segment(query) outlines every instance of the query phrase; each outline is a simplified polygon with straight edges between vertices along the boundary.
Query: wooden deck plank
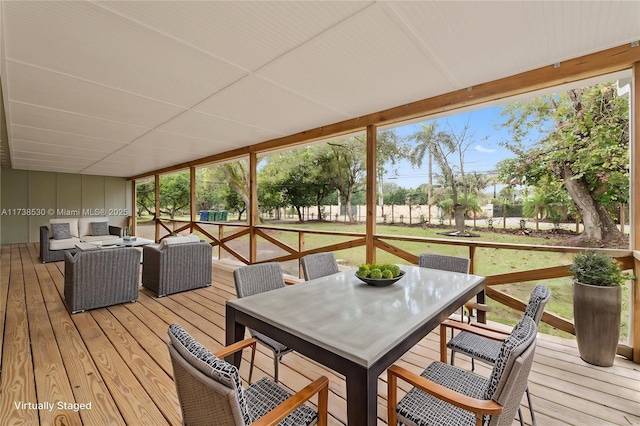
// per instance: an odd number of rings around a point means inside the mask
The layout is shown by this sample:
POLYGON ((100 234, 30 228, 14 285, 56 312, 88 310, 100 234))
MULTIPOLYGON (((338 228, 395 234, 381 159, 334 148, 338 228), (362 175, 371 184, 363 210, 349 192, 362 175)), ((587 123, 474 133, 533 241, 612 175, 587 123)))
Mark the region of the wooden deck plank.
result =
POLYGON ((15 245, 10 248, 10 273, 4 324, 3 357, 2 383, 0 385, 0 424, 4 425, 15 424, 38 424, 37 400, 29 334, 29 326, 27 312, 24 308, 26 301, 22 268, 22 263, 19 246, 15 245))
POLYGON ((102 309, 92 311, 92 317, 100 327, 115 349, 126 363, 130 370, 169 423, 176 424, 181 423, 180 405, 176 394, 173 378, 162 369, 127 330, 109 310, 102 309))
POLYGON ((91 410, 81 410, 80 415, 83 423, 88 425, 97 424, 124 425, 125 423, 97 368, 93 362, 91 355, 84 343, 63 302, 59 289, 63 278, 58 268, 51 264, 38 264, 36 268, 48 314, 75 398, 74 402, 79 403, 93 402, 91 410))
MULTIPOLYGON (((233 266, 221 266, 214 261, 213 286, 157 299, 144 289, 140 291, 139 301, 91 311, 71 316, 64 305, 64 262, 42 264, 37 260, 38 252, 37 244, 0 246, 1 273, 0 286, 0 307, 3 311, 0 326, 4 325, 1 354, 4 367, 0 379, 0 424, 23 419, 23 412, 16 413, 13 397, 30 388, 39 399, 47 391, 54 398, 70 398, 77 402, 93 402, 92 410, 79 411, 82 424, 181 424, 170 361, 166 347, 168 325, 176 321, 206 346, 215 351, 224 345, 225 301, 236 297, 232 274, 233 266), (47 369, 42 360, 51 353, 55 379, 54 384, 44 381, 47 369), (17 359, 16 342, 25 350, 29 340, 42 346, 27 348, 28 359, 17 359), (73 393, 61 388, 44 390, 43 386, 62 386, 66 378, 73 393), (18 389, 4 390, 18 377, 18 389)), ((613 368, 591 367, 578 357, 575 342, 540 334, 530 381, 530 388, 538 422, 542 426, 571 425, 639 425, 640 370, 636 364, 617 358, 613 368)), ((281 366, 281 383, 294 392, 321 374, 330 379, 330 426, 340 426, 346 422, 345 382, 343 377, 294 352, 285 356, 281 366)), ((437 331, 427 336, 399 360, 398 364, 418 373, 439 356, 439 337, 437 331)), ((254 377, 271 376, 273 368, 271 352, 260 345, 254 377)), ((378 382, 378 425, 386 425, 386 374, 382 374, 378 382)), ((249 353, 245 350, 241 371, 244 381, 248 376, 249 353)), ((475 371, 486 377, 491 372, 488 366, 478 363, 475 371)), ((456 358, 456 365, 469 369, 470 361, 462 356, 456 358)), ((522 402, 525 424, 531 424, 525 397, 522 402)), ((33 424, 50 424, 47 416, 37 417, 33 424)), ((77 424, 77 419, 67 418, 60 423, 77 424)), ((406 392, 410 386, 401 383, 399 394, 406 392)))
POLYGON ((26 247, 21 252, 27 299, 26 307, 29 320, 30 340, 39 344, 32 346, 33 367, 37 393, 38 403, 46 404, 46 408, 39 410, 40 421, 45 424, 81 424, 79 409, 75 411, 75 398, 66 371, 46 308, 32 258, 26 247))
MULTIPOLYGON (((0 246, 0 331, 4 330, 5 317, 4 313, 6 312, 8 295, 9 281, 11 267, 10 260, 10 248, 7 244, 3 246, 0 246)), ((2 370, 2 365, 3 343, 4 333, 0 332, 0 373, 2 370)))
POLYGON ((128 424, 150 425, 148 426, 168 424, 161 412, 131 371, 128 360, 122 359, 93 317, 91 311, 73 314, 72 318, 100 373, 102 378, 118 407, 123 417, 128 424))

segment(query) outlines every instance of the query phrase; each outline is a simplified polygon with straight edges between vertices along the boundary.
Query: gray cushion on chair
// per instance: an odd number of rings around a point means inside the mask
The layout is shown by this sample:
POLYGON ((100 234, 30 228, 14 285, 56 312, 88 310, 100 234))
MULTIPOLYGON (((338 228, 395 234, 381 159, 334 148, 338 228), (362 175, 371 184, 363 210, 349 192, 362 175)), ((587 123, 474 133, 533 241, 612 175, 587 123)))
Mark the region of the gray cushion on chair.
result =
POLYGON ((499 353, 502 343, 501 341, 493 340, 468 332, 460 332, 453 337, 447 344, 448 348, 485 361, 491 364, 495 362, 499 353))
MULTIPOLYGON (((456 407, 421 390, 413 387, 400 402, 397 407, 399 420, 404 420, 408 423, 424 426, 429 425, 466 426, 475 424, 475 417, 473 413, 456 407)), ((448 388, 474 398, 483 399, 489 384, 488 380, 474 373, 460 369, 450 365, 439 362, 434 362, 420 375, 448 388)))
MULTIPOLYGON (((267 378, 263 378, 249 386, 246 390, 246 397, 249 408, 252 421, 255 421, 269 412, 276 406, 283 402, 291 396, 290 393, 267 378)), ((279 426, 307 426, 315 423, 317 416, 316 412, 306 405, 302 405, 279 423, 279 426)))
POLYGON ((70 230, 70 224, 66 222, 62 223, 51 223, 51 228, 54 240, 68 239, 72 237, 70 230))
POLYGON ((198 342, 178 324, 172 324, 169 328, 169 336, 172 344, 179 353, 192 365, 204 374, 213 379, 227 386, 235 391, 243 418, 246 424, 250 424, 252 421, 249 416, 245 394, 239 374, 238 369, 233 365, 217 357, 198 342))

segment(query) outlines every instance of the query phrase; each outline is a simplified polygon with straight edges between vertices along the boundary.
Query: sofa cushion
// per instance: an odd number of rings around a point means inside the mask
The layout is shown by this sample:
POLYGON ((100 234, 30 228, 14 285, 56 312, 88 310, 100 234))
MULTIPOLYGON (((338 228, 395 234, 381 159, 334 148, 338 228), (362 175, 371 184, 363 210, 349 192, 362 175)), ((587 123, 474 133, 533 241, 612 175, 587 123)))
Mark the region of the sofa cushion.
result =
POLYGON ((63 223, 55 223, 51 224, 51 228, 54 240, 62 240, 72 238, 70 227, 68 221, 63 223))
POLYGON ((200 240, 197 234, 191 234, 186 236, 176 236, 168 237, 162 240, 160 247, 163 248, 169 245, 175 244, 179 244, 197 242, 201 241, 200 240))
POLYGON ((89 235, 87 236, 81 237, 82 241, 89 242, 102 241, 106 242, 112 240, 118 240, 119 238, 118 236, 114 235, 99 235, 95 236, 89 235))
POLYGON ((79 232, 77 236, 82 237, 88 235, 92 235, 91 223, 96 222, 108 222, 108 217, 84 217, 78 219, 78 232, 79 232))
POLYGON ((49 250, 68 250, 75 249, 75 245, 80 242, 80 239, 76 237, 65 239, 59 240, 53 239, 49 240, 49 250))
POLYGON ((104 221, 100 221, 102 222, 91 222, 91 235, 96 236, 102 236, 109 235, 109 229, 108 222, 104 221))
POLYGON ((78 228, 78 218, 53 218, 49 220, 48 228, 49 230, 49 238, 53 237, 52 228, 51 230, 51 225, 55 223, 69 223, 70 232, 72 237, 79 237, 78 228))

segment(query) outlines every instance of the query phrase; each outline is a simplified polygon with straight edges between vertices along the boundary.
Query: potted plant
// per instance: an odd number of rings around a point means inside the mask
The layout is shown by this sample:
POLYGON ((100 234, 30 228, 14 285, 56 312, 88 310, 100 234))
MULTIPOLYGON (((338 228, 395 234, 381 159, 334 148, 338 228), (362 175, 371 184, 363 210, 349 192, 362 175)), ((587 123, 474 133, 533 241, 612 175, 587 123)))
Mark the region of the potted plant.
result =
POLYGON ((581 358, 588 363, 600 366, 612 366, 616 354, 619 338, 621 311, 621 284, 634 277, 623 272, 618 262, 610 256, 602 252, 586 251, 575 255, 573 264, 569 270, 574 278, 573 296, 574 308, 574 320, 577 342, 581 358))

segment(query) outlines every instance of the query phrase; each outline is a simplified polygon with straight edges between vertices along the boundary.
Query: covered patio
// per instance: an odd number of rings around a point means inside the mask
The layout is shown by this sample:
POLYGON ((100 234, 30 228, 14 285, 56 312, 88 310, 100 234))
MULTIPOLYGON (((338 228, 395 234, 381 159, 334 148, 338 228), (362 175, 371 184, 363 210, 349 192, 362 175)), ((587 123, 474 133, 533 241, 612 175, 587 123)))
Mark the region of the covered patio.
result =
MULTIPOLYGON (((38 259, 38 249, 36 244, 16 244, 2 246, 2 280, 0 288, 8 297, 2 299, 4 327, 0 423, 57 424, 120 424, 179 425, 182 421, 166 348, 168 325, 176 321, 213 351, 224 346, 224 302, 236 297, 229 263, 215 262, 213 268, 213 286, 158 299, 146 290, 141 290, 138 302, 69 315, 63 301, 64 264, 60 262, 43 264, 38 259), (70 404, 67 410, 15 409, 14 402, 61 401, 70 404), (73 405, 91 403, 90 409, 85 406, 73 405)), ((590 366, 579 358, 574 341, 540 334, 529 382, 538 425, 625 425, 640 424, 639 389, 640 372, 633 362, 618 357, 611 368, 590 366)), ((346 424, 345 382, 342 377, 293 352, 284 357, 280 373, 282 384, 293 391, 299 390, 316 377, 325 375, 330 378, 329 425, 346 424)), ((397 364, 419 373, 429 363, 439 358, 439 338, 434 331, 402 357, 397 364)), ((270 353, 259 346, 253 381, 272 374, 273 366, 270 353)), ((384 374, 378 381, 378 424, 386 424, 386 378, 384 374)), ((243 362, 241 370, 242 379, 248 379, 248 362, 243 362)), ((527 408, 523 405, 526 424, 531 424, 527 408)), ((479 365, 478 372, 488 374, 488 368, 479 365)), ((470 365, 460 357, 459 364, 464 367, 470 365)))
MULTIPOLYGON (((366 232, 334 234, 341 242, 317 248, 304 243, 313 230, 298 231, 295 248, 271 237, 270 228, 258 222, 257 172, 259 155, 358 132, 366 134, 368 170, 376 170, 377 131, 389 126, 478 108, 602 79, 627 79, 630 83, 631 161, 630 248, 609 252, 638 276, 640 269, 640 203, 636 200, 640 181, 640 2, 438 2, 5 2, 0 2, 0 161, 2 165, 0 235, 0 424, 178 424, 182 422, 166 345, 168 325, 177 321, 212 351, 225 345, 225 301, 236 297, 231 272, 235 266, 269 261, 296 262, 305 254, 362 246, 366 251, 362 262, 375 262, 378 251, 390 252, 406 263, 417 263, 417 254, 398 247, 398 241, 454 245, 468 253, 473 273, 485 250, 526 250, 574 253, 582 249, 385 236, 375 231, 376 173, 366 173, 366 232), (236 263, 213 262, 213 286, 157 299, 141 287, 139 302, 70 315, 64 305, 64 262, 43 264, 38 258, 38 229, 51 218, 101 211, 112 225, 127 226, 136 234, 136 181, 155 181, 155 240, 175 232, 199 232, 217 250, 230 252, 236 263), (197 168, 241 159, 248 160, 248 222, 235 225, 200 223, 195 203, 195 176, 197 168), (190 171, 190 220, 168 221, 159 216, 159 177, 184 169, 190 171), (280 253, 267 259, 257 251, 260 240, 279 248, 280 253), (229 243, 240 236, 248 240, 246 253, 234 252, 229 243), (68 402, 63 410, 31 405, 48 401, 68 402)), ((540 334, 529 384, 539 425, 640 425, 640 284, 631 286, 629 341, 620 345, 614 367, 598 368, 581 361, 574 341, 540 334)), ((294 352, 284 357, 281 382, 294 392, 321 374, 330 377, 330 425, 346 424, 345 379, 294 352)), ((495 289, 495 285, 569 276, 567 265, 518 271, 487 277, 487 296, 519 312, 524 303, 495 289)), ((416 373, 439 357, 438 334, 434 331, 397 362, 416 373)), ((378 380, 378 424, 386 424, 386 376, 378 380)), ((566 332, 575 333, 572 322, 546 311, 541 321, 566 332)), ((258 376, 273 374, 269 353, 258 353, 258 376)), ((246 381, 248 374, 246 361, 240 371, 246 381)), ((528 409, 523 409, 526 424, 531 424, 528 409)))

